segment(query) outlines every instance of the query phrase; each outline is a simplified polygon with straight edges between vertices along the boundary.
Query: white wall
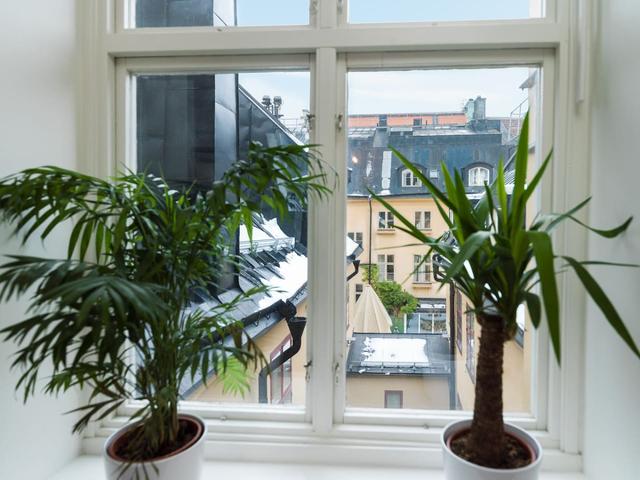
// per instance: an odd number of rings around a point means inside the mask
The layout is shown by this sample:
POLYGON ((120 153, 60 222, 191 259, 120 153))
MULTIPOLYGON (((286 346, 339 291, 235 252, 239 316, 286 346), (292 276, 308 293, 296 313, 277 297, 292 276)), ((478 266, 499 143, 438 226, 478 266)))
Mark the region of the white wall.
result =
MULTIPOLYGON (((640 143, 640 0, 600 0, 600 11, 596 18, 599 31, 597 35, 592 112, 592 192, 594 198, 590 213, 592 225, 611 225, 621 222, 631 214, 636 218, 624 238, 612 241, 594 239, 590 241, 590 258, 640 263, 640 143)), ((585 433, 584 456, 585 472, 590 480, 631 480, 640 477, 640 362, 615 335, 593 303, 587 314, 585 433)), ((594 269, 629 327, 636 342, 640 344, 640 269, 594 269)))
MULTIPOLYGON (((31 0, 9 1, 0 1, 0 177, 30 166, 53 164, 69 168, 76 168, 76 54, 76 0, 31 0)), ((10 355, 15 347, 0 342, 0 479, 41 480, 49 477, 78 453, 80 449, 79 438, 71 435, 74 416, 60 414, 79 405, 79 393, 75 392, 56 399, 39 395, 25 406, 13 389, 18 374, 9 370, 10 355)), ((19 248, 19 242, 7 240, 10 230, 7 226, 0 226, 0 255, 17 252, 42 255, 44 250, 37 240, 24 248, 19 248)), ((0 327, 23 318, 25 300, 0 305, 0 327)), ((64 255, 62 235, 48 246, 45 255, 64 255)))

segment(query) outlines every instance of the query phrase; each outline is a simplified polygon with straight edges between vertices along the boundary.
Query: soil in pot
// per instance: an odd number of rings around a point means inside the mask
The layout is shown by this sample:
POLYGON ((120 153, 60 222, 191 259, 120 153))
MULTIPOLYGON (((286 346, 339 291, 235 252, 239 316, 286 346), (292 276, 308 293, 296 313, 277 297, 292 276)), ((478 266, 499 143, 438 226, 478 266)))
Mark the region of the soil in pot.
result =
POLYGON ((204 430, 201 424, 196 420, 189 418, 179 418, 179 431, 177 440, 175 444, 165 445, 158 451, 145 457, 132 459, 128 454, 127 449, 130 440, 141 427, 139 426, 127 430, 121 435, 114 439, 108 447, 107 452, 110 457, 116 460, 124 462, 129 462, 133 461, 137 462, 156 461, 175 455, 186 450, 197 442, 203 434, 204 430))
MULTIPOLYGON (((515 469, 525 467, 533 462, 536 457, 534 451, 525 443, 516 437, 508 433, 505 433, 506 445, 502 464, 493 468, 506 469, 515 469)), ((470 430, 464 430, 451 436, 447 442, 447 444, 453 453, 459 457, 472 463, 475 463, 473 457, 467 447, 467 441, 469 436, 470 430)))

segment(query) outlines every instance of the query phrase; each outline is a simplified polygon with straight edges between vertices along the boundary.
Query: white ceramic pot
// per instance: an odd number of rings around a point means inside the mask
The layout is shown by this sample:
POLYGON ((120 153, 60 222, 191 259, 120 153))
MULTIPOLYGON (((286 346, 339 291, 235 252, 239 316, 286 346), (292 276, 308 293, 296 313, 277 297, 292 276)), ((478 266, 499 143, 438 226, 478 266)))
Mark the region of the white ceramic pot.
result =
POLYGON ((192 415, 180 414, 180 418, 188 418, 197 422, 202 426, 202 433, 195 443, 188 448, 176 454, 163 457, 156 461, 134 463, 122 473, 124 462, 113 458, 108 452, 109 446, 122 434, 137 424, 130 424, 122 428, 110 436, 107 440, 103 454, 105 462, 106 474, 108 480, 160 480, 199 480, 201 476, 202 466, 204 459, 204 448, 206 437, 206 425, 202 419, 192 415))
POLYGON ((463 430, 469 429, 471 425, 471 420, 464 420, 450 423, 443 431, 441 438, 441 444, 443 451, 444 468, 446 480, 537 480, 542 457, 542 449, 538 441, 522 429, 505 423, 505 431, 515 436, 531 447, 536 457, 530 465, 521 468, 505 470, 488 468, 476 465, 457 456, 447 447, 447 441, 450 437, 463 430))

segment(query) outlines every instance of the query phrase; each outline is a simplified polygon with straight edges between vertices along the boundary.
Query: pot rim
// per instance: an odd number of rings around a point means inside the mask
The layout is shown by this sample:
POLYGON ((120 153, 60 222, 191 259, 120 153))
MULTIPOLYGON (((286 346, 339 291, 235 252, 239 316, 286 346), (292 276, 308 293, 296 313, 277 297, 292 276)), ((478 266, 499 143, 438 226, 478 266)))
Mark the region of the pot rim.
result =
POLYGON ((104 445, 104 456, 110 461, 122 464, 135 465, 156 465, 165 463, 176 458, 182 454, 191 450, 204 441, 207 431, 206 425, 203 419, 193 414, 181 413, 177 416, 181 419, 186 419, 191 420, 200 427, 199 433, 199 437, 189 445, 163 456, 143 461, 138 461, 130 462, 124 459, 116 458, 109 453, 109 449, 114 442, 128 431, 134 428, 143 422, 139 420, 135 422, 127 424, 117 430, 108 437, 104 445))
POLYGON ((540 465, 543 455, 543 451, 541 446, 537 439, 523 429, 505 421, 505 427, 509 429, 509 433, 513 435, 531 448, 536 456, 533 462, 526 466, 512 469, 499 469, 481 466, 464 459, 455 454, 447 445, 449 437, 461 430, 470 427, 472 420, 469 419, 454 421, 445 426, 441 434, 440 439, 441 447, 458 461, 463 464, 487 473, 512 473, 516 474, 536 469, 540 465))

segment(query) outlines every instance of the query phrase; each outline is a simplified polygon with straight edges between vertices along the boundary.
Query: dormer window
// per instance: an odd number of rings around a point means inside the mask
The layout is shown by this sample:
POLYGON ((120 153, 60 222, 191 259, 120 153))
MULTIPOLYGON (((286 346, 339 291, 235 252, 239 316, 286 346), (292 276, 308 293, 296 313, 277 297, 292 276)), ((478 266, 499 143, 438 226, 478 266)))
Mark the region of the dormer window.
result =
POLYGON ((418 187, 422 186, 422 183, 418 177, 416 177, 412 171, 408 169, 402 170, 402 187, 418 187))
POLYGON ((474 167, 469 170, 468 175, 468 186, 482 186, 486 183, 490 183, 490 172, 488 168, 484 167, 474 167))

